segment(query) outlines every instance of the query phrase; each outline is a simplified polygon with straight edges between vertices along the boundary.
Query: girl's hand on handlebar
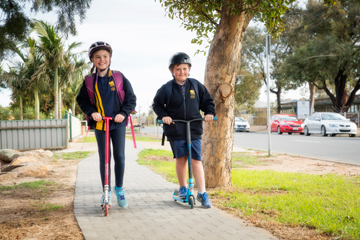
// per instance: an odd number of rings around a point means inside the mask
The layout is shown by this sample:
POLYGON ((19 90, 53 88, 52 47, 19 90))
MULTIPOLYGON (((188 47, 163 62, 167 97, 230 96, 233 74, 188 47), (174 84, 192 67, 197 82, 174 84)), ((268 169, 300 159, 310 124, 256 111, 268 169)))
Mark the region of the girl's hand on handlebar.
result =
POLYGON ((122 123, 125 118, 122 114, 117 114, 115 117, 114 122, 121 123, 122 123))
POLYGON ((97 122, 102 120, 102 117, 100 113, 96 112, 95 112, 91 114, 91 116, 93 119, 93 120, 97 122))
POLYGON ((213 118, 214 116, 210 114, 206 114, 208 115, 205 115, 205 120, 204 118, 205 122, 209 122, 213 121, 213 118))
POLYGON ((171 117, 163 117, 162 120, 164 123, 170 125, 172 121, 171 117))

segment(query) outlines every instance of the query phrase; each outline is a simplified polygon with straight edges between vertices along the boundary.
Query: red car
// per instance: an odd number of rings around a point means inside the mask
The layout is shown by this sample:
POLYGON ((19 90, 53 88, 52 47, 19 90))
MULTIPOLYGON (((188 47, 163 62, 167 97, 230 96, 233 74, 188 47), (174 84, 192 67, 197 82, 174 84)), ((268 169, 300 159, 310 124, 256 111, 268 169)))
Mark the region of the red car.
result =
POLYGON ((285 114, 276 114, 271 117, 271 132, 276 132, 279 134, 283 134, 281 133, 286 132, 290 135, 293 133, 299 133, 302 135, 304 134, 304 130, 302 125, 302 121, 298 119, 295 115, 285 114))

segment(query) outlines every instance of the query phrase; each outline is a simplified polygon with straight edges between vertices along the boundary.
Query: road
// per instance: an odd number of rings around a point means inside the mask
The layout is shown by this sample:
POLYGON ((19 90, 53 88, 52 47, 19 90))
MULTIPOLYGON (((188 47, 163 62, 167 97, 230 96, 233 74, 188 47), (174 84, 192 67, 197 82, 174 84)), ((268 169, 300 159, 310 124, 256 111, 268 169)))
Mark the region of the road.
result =
MULTIPOLYGON (((289 135, 285 133, 281 135, 272 132, 271 139, 272 143, 271 148, 272 152, 283 153, 325 160, 360 165, 360 137, 351 138, 346 135, 334 137, 323 137, 318 134, 312 134, 311 136, 307 136, 296 134, 289 135)), ((234 132, 234 146, 242 148, 249 148, 259 150, 268 151, 268 138, 266 132, 234 132)), ((156 134, 156 128, 152 127, 141 128, 141 132, 144 132, 152 134, 156 134)), ((162 127, 158 127, 159 132, 158 135, 160 139, 162 136, 162 127)))
MULTIPOLYGON (((271 133, 271 148, 272 152, 283 153, 325 160, 360 165, 360 138, 358 137, 353 138, 347 137, 322 137, 321 135, 313 134, 311 136, 307 136, 296 134, 291 135, 285 134, 279 135, 275 133, 271 133)), ((239 147, 268 151, 268 137, 266 132, 235 132, 234 137, 234 146, 239 147)))

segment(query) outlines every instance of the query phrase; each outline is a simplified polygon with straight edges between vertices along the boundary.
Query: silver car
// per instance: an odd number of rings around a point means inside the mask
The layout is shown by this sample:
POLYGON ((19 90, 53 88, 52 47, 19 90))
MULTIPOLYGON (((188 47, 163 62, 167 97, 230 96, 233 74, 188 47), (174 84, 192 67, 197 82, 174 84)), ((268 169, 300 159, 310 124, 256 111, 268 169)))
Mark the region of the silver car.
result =
POLYGON ((244 118, 240 117, 235 117, 235 120, 234 129, 236 132, 240 131, 244 131, 249 132, 250 130, 250 125, 244 118))
POLYGON ((317 112, 307 118, 304 122, 304 133, 307 137, 312 133, 321 133, 324 137, 329 134, 333 137, 339 134, 349 134, 350 137, 355 137, 357 133, 357 128, 356 124, 347 119, 343 116, 337 113, 323 112, 317 112))

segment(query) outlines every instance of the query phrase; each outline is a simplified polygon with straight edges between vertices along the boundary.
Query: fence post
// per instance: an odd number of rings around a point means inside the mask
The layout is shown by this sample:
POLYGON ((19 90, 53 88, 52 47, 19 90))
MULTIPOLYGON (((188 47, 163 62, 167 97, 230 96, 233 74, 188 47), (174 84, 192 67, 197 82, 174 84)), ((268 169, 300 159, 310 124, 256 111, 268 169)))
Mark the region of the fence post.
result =
POLYGON ((69 148, 69 129, 70 131, 69 126, 69 113, 68 115, 66 110, 66 148, 69 148))

